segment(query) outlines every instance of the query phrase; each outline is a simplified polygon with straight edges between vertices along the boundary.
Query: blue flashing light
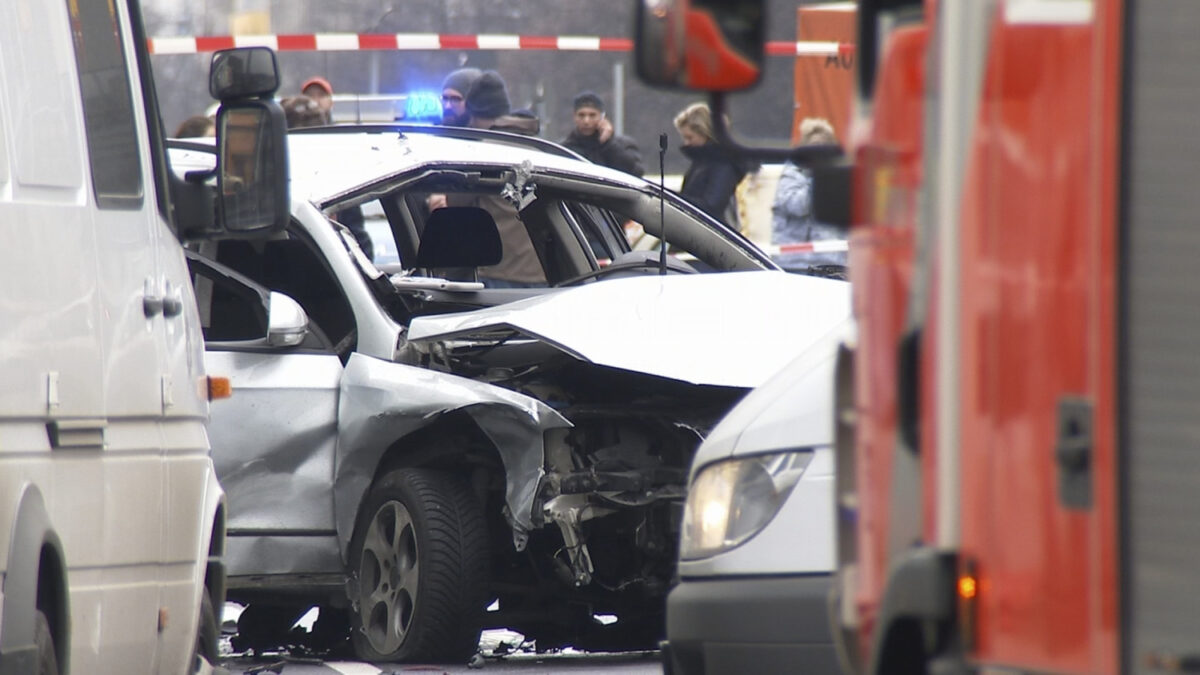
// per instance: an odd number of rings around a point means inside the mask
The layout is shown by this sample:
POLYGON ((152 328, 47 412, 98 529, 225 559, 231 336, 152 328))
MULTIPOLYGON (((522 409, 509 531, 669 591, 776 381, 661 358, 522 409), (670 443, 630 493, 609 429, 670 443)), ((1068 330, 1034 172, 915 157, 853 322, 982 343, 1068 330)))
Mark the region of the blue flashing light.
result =
POLYGON ((439 121, 442 117, 442 111, 440 95, 429 92, 416 92, 408 94, 405 103, 405 121, 439 121))

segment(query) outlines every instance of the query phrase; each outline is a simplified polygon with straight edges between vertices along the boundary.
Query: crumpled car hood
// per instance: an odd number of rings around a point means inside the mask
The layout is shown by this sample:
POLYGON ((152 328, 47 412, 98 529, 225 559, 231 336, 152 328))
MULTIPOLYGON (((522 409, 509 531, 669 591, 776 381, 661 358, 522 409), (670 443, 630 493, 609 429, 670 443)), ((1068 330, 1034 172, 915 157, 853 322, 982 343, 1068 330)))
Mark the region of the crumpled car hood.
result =
POLYGON ((407 339, 418 344, 452 340, 493 338, 507 329, 544 342, 577 358, 600 365, 644 373, 696 384, 748 388, 757 387, 851 313, 848 282, 773 271, 738 272, 740 273, 648 276, 604 280, 482 310, 414 318, 409 327, 407 339))

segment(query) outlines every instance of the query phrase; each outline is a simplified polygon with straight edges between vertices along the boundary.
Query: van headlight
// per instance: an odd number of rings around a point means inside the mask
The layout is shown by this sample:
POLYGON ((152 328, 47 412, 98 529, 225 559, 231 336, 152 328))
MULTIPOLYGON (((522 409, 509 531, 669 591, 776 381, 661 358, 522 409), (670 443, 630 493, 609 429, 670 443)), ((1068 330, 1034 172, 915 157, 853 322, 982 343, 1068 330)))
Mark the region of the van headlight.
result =
POLYGON ((707 466, 698 473, 689 489, 685 507, 680 552, 683 559, 695 559, 713 556, 738 546, 762 530, 776 514, 813 458, 812 451, 794 451, 725 460, 707 466))

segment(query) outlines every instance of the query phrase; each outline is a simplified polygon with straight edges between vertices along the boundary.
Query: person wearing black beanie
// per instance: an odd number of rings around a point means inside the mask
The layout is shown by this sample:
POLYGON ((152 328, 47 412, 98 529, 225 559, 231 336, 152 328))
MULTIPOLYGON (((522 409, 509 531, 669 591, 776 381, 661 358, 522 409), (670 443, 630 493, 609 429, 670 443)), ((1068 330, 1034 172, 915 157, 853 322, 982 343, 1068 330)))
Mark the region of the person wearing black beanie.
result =
POLYGON ((479 78, 482 73, 481 69, 468 67, 452 71, 445 79, 442 86, 442 126, 466 126, 470 116, 465 107, 465 100, 472 84, 479 78))
MULTIPOLYGON (((480 279, 488 288, 510 288, 546 286, 546 277, 536 250, 515 205, 500 194, 480 194, 448 193, 443 202, 449 206, 475 206, 487 210, 495 221, 502 243, 503 257, 498 265, 479 268, 480 279)), ((496 71, 486 70, 472 83, 466 96, 465 105, 469 118, 467 126, 479 129, 495 129, 528 134, 528 130, 506 128, 506 122, 517 119, 524 125, 538 122, 534 116, 515 118, 509 115, 511 107, 505 82, 496 71)))
POLYGON ((505 82, 497 72, 490 70, 486 70, 480 76, 471 86, 466 97, 466 109, 470 116, 469 126, 480 128, 491 128, 496 119, 508 114, 511 108, 505 82))
POLYGON ((637 176, 644 175, 644 166, 639 147, 633 138, 615 133, 614 127, 606 117, 603 100, 594 91, 583 91, 574 98, 574 117, 575 129, 560 143, 593 162, 621 170, 637 176))

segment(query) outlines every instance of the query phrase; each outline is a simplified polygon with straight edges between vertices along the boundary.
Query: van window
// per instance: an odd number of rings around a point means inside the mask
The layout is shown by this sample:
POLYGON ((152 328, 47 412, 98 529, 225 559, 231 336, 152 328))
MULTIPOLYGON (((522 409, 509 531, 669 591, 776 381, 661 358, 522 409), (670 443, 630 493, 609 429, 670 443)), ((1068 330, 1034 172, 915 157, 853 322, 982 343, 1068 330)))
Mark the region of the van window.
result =
POLYGON ((142 199, 142 179, 139 155, 140 146, 136 132, 131 92, 115 3, 98 0, 66 0, 72 21, 76 60, 79 74, 91 173, 95 197, 99 208, 129 209, 141 207, 142 199))
POLYGON ((72 71, 69 31, 49 27, 67 26, 69 22, 65 8, 56 2, 0 2, 0 67, 4 75, 0 80, 0 120, 7 135, 7 181, 12 183, 6 195, 19 201, 26 199, 73 200, 75 191, 83 184, 83 160, 78 148, 82 143, 82 133, 74 122, 77 90, 72 71), (29 95, 36 82, 37 96, 29 95))

